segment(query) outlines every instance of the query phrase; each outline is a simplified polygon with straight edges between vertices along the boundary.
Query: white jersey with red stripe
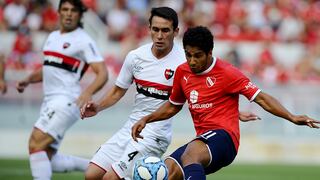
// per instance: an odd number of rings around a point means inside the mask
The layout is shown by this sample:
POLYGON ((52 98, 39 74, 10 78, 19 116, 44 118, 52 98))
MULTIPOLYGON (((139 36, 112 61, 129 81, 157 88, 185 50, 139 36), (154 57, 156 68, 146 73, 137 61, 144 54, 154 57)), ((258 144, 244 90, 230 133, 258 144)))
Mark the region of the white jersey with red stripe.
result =
POLYGON ((63 95, 67 96, 71 98, 76 98, 81 94, 81 89, 79 81, 84 73, 88 67, 88 64, 95 62, 102 62, 103 58, 100 53, 95 43, 89 36, 82 28, 78 28, 71 32, 66 33, 62 33, 58 30, 51 33, 48 37, 44 45, 43 50, 44 55, 43 70, 43 85, 44 93, 45 97, 56 95, 63 95))
MULTIPOLYGON (((116 85, 127 90, 134 80, 137 91, 135 98, 135 103, 130 117, 133 121, 138 120, 147 115, 153 112, 165 102, 170 96, 173 83, 173 78, 176 68, 185 61, 184 49, 175 44, 174 45, 170 53, 161 59, 157 59, 152 53, 151 49, 153 43, 149 43, 129 52, 122 67, 119 75, 116 81, 116 85)), ((157 133, 171 135, 171 120, 167 121, 163 121, 149 124, 154 133, 157 133)))

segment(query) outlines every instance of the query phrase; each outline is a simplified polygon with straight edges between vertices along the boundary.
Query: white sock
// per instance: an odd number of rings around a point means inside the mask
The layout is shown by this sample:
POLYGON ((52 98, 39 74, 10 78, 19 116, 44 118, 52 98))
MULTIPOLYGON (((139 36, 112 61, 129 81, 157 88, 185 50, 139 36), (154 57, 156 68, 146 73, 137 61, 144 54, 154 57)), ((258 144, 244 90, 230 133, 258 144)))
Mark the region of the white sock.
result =
POLYGON ((52 158, 51 161, 52 168, 53 172, 65 172, 76 171, 80 171, 84 172, 87 168, 89 164, 90 161, 87 159, 69 155, 65 155, 56 153, 52 158))
POLYGON ((52 175, 51 163, 45 151, 40 151, 38 152, 37 152, 30 154, 29 158, 30 166, 32 174, 34 180, 50 180, 52 175))

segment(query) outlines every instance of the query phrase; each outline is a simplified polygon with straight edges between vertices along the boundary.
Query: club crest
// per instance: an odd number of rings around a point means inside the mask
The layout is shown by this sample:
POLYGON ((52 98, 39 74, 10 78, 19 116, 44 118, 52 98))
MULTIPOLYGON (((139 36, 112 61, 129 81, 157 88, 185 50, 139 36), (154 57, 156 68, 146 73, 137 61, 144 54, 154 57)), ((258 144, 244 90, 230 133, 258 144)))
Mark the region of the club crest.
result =
POLYGON ((65 49, 69 47, 70 45, 71 44, 67 42, 63 44, 63 49, 65 49))
POLYGON ((173 77, 174 73, 174 71, 170 69, 166 69, 164 73, 166 79, 168 80, 173 77))
POLYGON ((213 86, 215 84, 216 80, 216 78, 214 77, 207 77, 206 79, 206 83, 209 88, 213 86))

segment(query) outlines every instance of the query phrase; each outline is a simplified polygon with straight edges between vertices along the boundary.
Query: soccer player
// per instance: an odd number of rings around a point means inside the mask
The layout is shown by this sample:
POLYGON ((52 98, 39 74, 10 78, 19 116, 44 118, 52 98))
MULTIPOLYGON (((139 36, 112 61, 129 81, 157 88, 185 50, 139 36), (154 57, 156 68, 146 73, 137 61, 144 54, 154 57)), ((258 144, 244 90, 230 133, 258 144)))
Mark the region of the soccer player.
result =
POLYGON ((274 98, 261 90, 256 86, 245 76, 240 71, 230 64, 217 58, 212 56, 213 44, 213 37, 210 31, 204 27, 198 26, 187 30, 183 37, 183 45, 185 52, 187 62, 178 67, 175 74, 172 92, 168 101, 161 106, 158 110, 138 121, 132 128, 132 138, 137 141, 137 138, 148 138, 142 129, 155 123, 163 122, 163 120, 170 118, 180 111, 186 100, 187 100, 189 108, 197 135, 197 137, 171 154, 166 163, 169 169, 169 179, 190 179, 201 180, 205 179, 205 175, 213 173, 221 168, 230 164, 234 159, 237 153, 240 137, 238 116, 239 94, 243 95, 251 101, 255 102, 267 111, 275 115, 283 118, 297 125, 305 125, 315 129, 320 127, 316 124, 320 122, 305 115, 293 115, 274 98))
POLYGON ((7 90, 7 87, 5 79, 5 68, 4 59, 4 55, 0 53, 0 92, 3 94, 5 94, 7 90))
MULTIPOLYGON (((142 156, 151 155, 160 157, 166 150, 171 141, 172 132, 171 123, 171 118, 167 121, 151 124, 147 126, 144 132, 147 137, 138 143, 131 138, 131 128, 134 123, 141 118, 153 112, 164 103, 168 99, 171 92, 174 74, 177 66, 185 62, 185 56, 182 48, 178 46, 174 42, 174 37, 179 33, 177 13, 173 9, 166 7, 159 7, 151 9, 151 15, 149 19, 152 43, 144 45, 128 53, 115 84, 99 102, 88 102, 81 110, 82 118, 94 116, 99 112, 110 107, 116 103, 123 97, 127 90, 134 81, 136 85, 137 93, 135 99, 134 109, 123 127, 107 141, 102 145, 92 159, 85 175, 87 180, 98 179, 104 178, 109 180, 114 179, 123 179, 121 178, 131 179, 134 162, 142 156)), ((240 117, 244 121, 256 120, 257 116, 249 112, 243 112, 240 117)))
POLYGON ((92 95, 102 88, 107 80, 107 71, 103 59, 98 50, 95 43, 82 28, 82 16, 86 9, 80 0, 60 0, 58 12, 60 17, 60 29, 51 33, 48 37, 43 47, 44 59, 43 65, 40 69, 36 70, 23 80, 17 83, 16 87, 19 92, 23 92, 26 87, 32 83, 43 82, 44 96, 39 119, 35 124, 29 140, 30 165, 33 178, 44 180, 51 179, 52 172, 85 171, 90 161, 79 157, 65 155, 57 153, 57 151, 66 131, 76 122, 80 119, 80 112, 79 107, 91 99, 92 95), (89 66, 96 75, 94 80, 82 92, 79 81, 89 66))
POLYGON ((131 126, 138 120, 154 111, 168 99, 172 88, 173 78, 177 66, 185 62, 185 56, 182 48, 173 42, 179 30, 178 25, 178 18, 176 13, 173 9, 166 7, 160 7, 151 9, 151 15, 149 19, 152 43, 149 43, 129 52, 125 59, 124 63, 114 85, 99 102, 88 102, 81 110, 82 117, 90 117, 97 114, 101 110, 108 108, 120 100, 134 81, 136 86, 137 93, 135 97, 135 102, 133 110, 124 126, 106 142, 102 145, 93 157, 85 175, 87 180, 96 179, 119 179, 126 178, 131 179, 132 173, 132 168, 136 159, 148 154, 160 157, 166 150, 171 140, 171 120, 161 122, 153 124, 147 127, 145 132, 148 137, 138 143, 131 138, 131 126))

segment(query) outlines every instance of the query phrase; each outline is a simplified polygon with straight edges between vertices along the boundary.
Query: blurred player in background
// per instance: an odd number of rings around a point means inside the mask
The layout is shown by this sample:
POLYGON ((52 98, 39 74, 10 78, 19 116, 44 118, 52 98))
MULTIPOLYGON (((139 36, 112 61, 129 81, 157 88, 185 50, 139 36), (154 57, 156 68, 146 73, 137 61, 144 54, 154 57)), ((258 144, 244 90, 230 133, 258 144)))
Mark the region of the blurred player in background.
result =
POLYGON ((84 171, 88 167, 89 160, 78 157, 65 155, 57 153, 60 144, 66 131, 76 122, 80 119, 80 112, 79 108, 85 102, 89 101, 96 92, 103 87, 107 80, 107 71, 101 55, 97 48, 95 43, 82 28, 82 24, 81 19, 86 9, 80 0, 60 0, 58 12, 60 17, 60 29, 51 33, 47 39, 43 47, 44 59, 43 66, 21 81, 17 83, 17 90, 22 93, 29 84, 43 81, 44 97, 39 119, 35 124, 29 140, 30 165, 33 178, 44 180, 51 179, 52 172, 84 171), (89 66, 96 75, 95 79, 90 83, 86 89, 81 92, 79 81, 89 66))
POLYGON ((5 79, 5 62, 4 58, 5 59, 4 55, 0 53, 0 92, 3 94, 5 94, 7 90, 7 87, 5 79))
POLYGON ((166 163, 169 169, 169 179, 175 179, 202 180, 206 179, 205 175, 213 173, 225 166, 229 165, 235 158, 238 150, 240 137, 238 115, 239 117, 239 94, 243 95, 251 101, 255 102, 267 111, 279 117, 281 117, 297 125, 304 125, 314 128, 319 128, 317 124, 319 122, 305 115, 293 115, 285 108, 273 97, 263 92, 236 68, 230 64, 217 58, 212 56, 213 44, 213 37, 210 31, 206 27, 198 26, 199 27, 190 28, 184 33, 183 42, 187 62, 178 67, 175 74, 172 92, 168 101, 161 106, 158 110, 138 121, 132 128, 132 136, 137 142, 137 138, 148 138, 143 128, 170 118, 180 111, 186 100, 187 100, 197 135, 197 137, 171 154, 166 163))
MULTIPOLYGON (((178 34, 179 30, 178 25, 178 18, 176 13, 173 9, 166 7, 160 7, 158 8, 153 8, 149 20, 152 43, 144 45, 128 53, 118 77, 113 88, 107 93, 101 101, 97 102, 88 102, 81 110, 82 118, 90 117, 105 109, 110 107, 119 101, 124 95, 131 84, 135 81, 137 92, 135 99, 134 109, 123 127, 107 141, 102 145, 92 159, 86 174, 86 179, 88 180, 104 178, 108 180, 119 179, 131 179, 134 162, 141 157, 151 155, 161 157, 166 150, 171 141, 172 131, 171 125, 171 120, 151 124, 147 126, 144 132, 146 138, 136 143, 131 137, 131 128, 134 123, 141 118, 153 112, 164 103, 168 99, 171 92, 174 74, 177 66, 185 62, 185 56, 182 48, 174 43, 174 39, 178 34)), ((241 118, 251 120, 257 118, 253 113, 243 113, 241 118)))

